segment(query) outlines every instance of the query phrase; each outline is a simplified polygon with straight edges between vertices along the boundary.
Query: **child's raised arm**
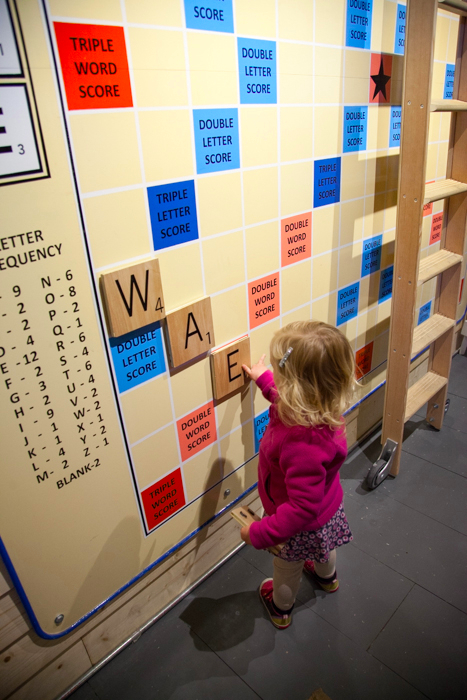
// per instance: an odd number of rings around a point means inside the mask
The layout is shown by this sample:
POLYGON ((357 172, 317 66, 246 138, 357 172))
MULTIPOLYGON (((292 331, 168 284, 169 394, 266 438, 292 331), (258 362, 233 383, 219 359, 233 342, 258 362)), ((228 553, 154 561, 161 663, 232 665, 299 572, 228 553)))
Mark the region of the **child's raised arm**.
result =
POLYGON ((263 354, 259 361, 250 368, 243 363, 242 368, 249 378, 255 381, 267 370, 267 368, 264 363, 265 356, 267 355, 263 354))

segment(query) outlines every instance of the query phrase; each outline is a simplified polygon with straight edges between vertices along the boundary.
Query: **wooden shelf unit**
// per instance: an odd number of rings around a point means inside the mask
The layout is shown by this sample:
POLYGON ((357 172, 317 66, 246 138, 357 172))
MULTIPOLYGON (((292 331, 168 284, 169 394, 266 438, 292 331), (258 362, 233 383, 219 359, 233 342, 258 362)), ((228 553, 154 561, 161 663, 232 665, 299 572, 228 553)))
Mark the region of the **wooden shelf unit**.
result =
POLYGON ((404 423, 424 405, 428 404, 426 416, 431 425, 440 430, 442 426, 452 355, 452 348, 463 257, 467 216, 467 31, 466 17, 467 3, 462 4, 459 0, 407 0, 406 30, 402 119, 393 289, 386 389, 382 437, 383 447, 388 440, 397 443, 397 449, 391 463, 391 475, 396 476, 399 470, 404 423), (452 100, 431 100, 434 43, 438 8, 460 14, 458 47, 452 100), (431 112, 451 112, 451 131, 446 179, 425 185, 429 123, 431 112), (420 260, 420 247, 424 204, 445 199, 441 250, 420 260), (418 286, 436 277, 438 282, 432 318, 415 328, 415 311, 418 286), (428 373, 409 389, 410 360, 425 349, 429 348, 428 373))

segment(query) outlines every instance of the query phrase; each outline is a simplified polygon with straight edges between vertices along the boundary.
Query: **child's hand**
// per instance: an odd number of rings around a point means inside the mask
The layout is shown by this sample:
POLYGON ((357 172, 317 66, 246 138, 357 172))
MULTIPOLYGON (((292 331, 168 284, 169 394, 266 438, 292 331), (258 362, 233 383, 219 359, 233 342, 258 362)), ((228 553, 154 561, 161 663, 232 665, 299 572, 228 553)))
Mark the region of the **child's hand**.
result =
POLYGON ((242 368, 249 378, 250 377, 255 382, 267 369, 264 363, 265 356, 267 355, 263 354, 259 361, 250 368, 243 363, 242 368))
POLYGON ((246 544, 252 545, 252 544, 249 533, 250 527, 249 525, 246 525, 242 527, 240 532, 241 538, 246 544))

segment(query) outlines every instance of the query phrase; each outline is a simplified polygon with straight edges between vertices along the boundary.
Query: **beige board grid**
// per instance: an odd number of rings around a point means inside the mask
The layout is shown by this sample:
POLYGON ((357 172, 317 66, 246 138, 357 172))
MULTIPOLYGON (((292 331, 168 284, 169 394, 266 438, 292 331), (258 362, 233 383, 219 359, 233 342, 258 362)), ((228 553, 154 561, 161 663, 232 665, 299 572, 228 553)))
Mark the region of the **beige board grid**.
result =
MULTIPOLYGON (((380 271, 360 280, 362 242, 376 235, 383 234, 382 269, 392 265, 398 149, 388 148, 390 108, 369 104, 366 152, 342 154, 343 105, 368 103, 370 52, 391 52, 397 5, 389 0, 374 3, 371 51, 345 48, 345 3, 340 1, 338 13, 316 1, 311 13, 308 2, 264 4, 262 30, 244 3, 234 2, 234 36, 185 29, 180 2, 144 4, 128 1, 94 5, 56 0, 45 5, 57 66, 60 61, 53 37, 53 21, 114 26, 123 28, 132 93, 132 107, 68 112, 61 74, 59 78, 71 148, 94 277, 155 257, 159 262, 167 313, 209 295, 217 344, 249 334, 253 362, 267 349, 273 332, 291 320, 314 317, 335 324, 338 289, 361 280, 358 317, 341 326, 356 350, 374 342, 372 370, 362 383, 362 397, 384 379, 390 301, 378 304, 380 271), (240 133, 240 169, 197 176, 191 111, 211 106, 238 108, 240 133), (154 252, 146 187, 194 180, 199 239, 154 252), (236 36, 254 36, 277 42, 278 105, 243 105, 239 104, 236 36), (281 268, 280 220, 312 211, 311 257, 281 268), (280 292, 280 315, 251 330, 247 302, 248 283, 277 273, 280 292), (341 202, 313 210, 313 160, 342 155, 341 202)), ((119 508, 117 515, 107 502, 109 518, 102 530, 99 513, 88 525, 100 533, 95 543, 94 570, 88 561, 74 583, 76 605, 63 606, 66 624, 82 615, 207 520, 254 482, 254 418, 268 406, 255 388, 214 404, 217 441, 182 463, 175 423, 205 408, 213 399, 210 360, 204 357, 115 395, 114 419, 122 412, 121 428, 130 445, 131 469, 137 495, 135 500, 127 468, 123 437, 112 454, 117 464, 112 482, 119 508), (145 539, 138 509, 140 493, 180 467, 187 507, 145 539), (100 570, 98 552, 119 553, 122 537, 125 551, 136 553, 118 562, 117 570, 100 570), (95 580, 97 573, 104 583, 93 592, 81 579, 95 580), (223 484, 235 484, 227 497, 223 484)), ((60 123, 57 95, 39 79, 38 65, 52 66, 46 52, 46 33, 36 4, 33 11, 20 2, 20 11, 28 28, 26 43, 37 51, 35 86, 50 100, 49 140, 59 141, 53 186, 67 190, 70 203, 65 210, 78 229, 65 144, 51 126, 60 123)), ((432 140, 433 180, 444 175, 449 116, 442 114, 432 140)), ((437 37, 439 77, 450 57, 457 20, 449 16, 444 34, 437 37)), ((56 201, 56 195, 34 189, 30 201, 56 201)), ((45 630, 56 632, 48 608, 40 620, 45 630)), ((58 209, 43 214, 48 221, 56 222, 58 209)), ((164 363, 168 367, 166 350, 162 347, 164 363)))

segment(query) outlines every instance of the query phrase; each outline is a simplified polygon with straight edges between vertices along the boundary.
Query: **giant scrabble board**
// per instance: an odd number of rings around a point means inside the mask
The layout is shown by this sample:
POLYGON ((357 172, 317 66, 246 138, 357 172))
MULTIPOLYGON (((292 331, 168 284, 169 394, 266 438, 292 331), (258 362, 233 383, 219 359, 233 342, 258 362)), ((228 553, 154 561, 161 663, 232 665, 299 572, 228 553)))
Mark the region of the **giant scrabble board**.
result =
MULTIPOLYGON (((38 633, 47 636, 64 634, 255 485, 259 441, 267 423, 267 404, 241 373, 241 362, 259 359, 277 328, 293 320, 315 318, 340 326, 355 349, 363 397, 384 380, 392 283, 405 21, 405 5, 391 0, 73 0, 0 0, 0 162, 1 206, 0 269, 1 521, 2 554, 38 633)), ((458 22, 455 16, 441 15, 436 39, 433 92, 440 99, 452 91, 458 22)), ((437 114, 431 120, 427 180, 445 176, 450 116, 437 114)), ((423 256, 437 250, 442 232, 442 202, 425 211, 423 256)), ((431 282, 420 290, 417 313, 422 320, 430 315, 434 289, 431 282)))

